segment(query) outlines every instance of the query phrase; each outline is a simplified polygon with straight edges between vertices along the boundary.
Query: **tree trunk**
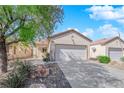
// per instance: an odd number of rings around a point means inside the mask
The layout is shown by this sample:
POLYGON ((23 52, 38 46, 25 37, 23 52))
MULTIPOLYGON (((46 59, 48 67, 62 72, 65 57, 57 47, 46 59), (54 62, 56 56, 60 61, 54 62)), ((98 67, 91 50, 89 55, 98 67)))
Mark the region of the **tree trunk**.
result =
POLYGON ((7 71, 7 56, 6 45, 5 40, 6 39, 2 38, 0 40, 0 72, 2 73, 6 73, 7 71))

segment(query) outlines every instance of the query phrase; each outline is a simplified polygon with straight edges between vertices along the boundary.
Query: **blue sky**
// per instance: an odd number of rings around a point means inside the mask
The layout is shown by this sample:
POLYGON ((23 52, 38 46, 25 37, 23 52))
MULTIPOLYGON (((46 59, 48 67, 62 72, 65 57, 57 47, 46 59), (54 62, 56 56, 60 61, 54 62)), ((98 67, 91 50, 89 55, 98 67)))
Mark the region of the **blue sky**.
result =
POLYGON ((80 6, 76 5, 77 6, 69 5, 67 6, 63 6, 64 12, 64 18, 63 23, 62 25, 58 25, 58 27, 55 31, 55 33, 61 32, 71 28, 75 29, 86 36, 92 39, 93 40, 97 40, 97 39, 110 37, 117 36, 119 31, 119 34, 120 32, 122 38, 124 39, 124 6, 92 6, 88 6, 84 5, 80 6))

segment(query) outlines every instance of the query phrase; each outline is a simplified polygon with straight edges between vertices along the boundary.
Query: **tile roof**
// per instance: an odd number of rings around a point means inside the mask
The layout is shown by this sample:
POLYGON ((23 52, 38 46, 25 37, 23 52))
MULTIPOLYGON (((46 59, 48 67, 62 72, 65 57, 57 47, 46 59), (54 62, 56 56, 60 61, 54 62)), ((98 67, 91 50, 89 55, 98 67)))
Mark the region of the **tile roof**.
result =
POLYGON ((92 40, 80 33, 74 29, 71 29, 66 31, 58 33, 57 33, 51 36, 51 38, 55 38, 55 37, 63 35, 67 33, 74 32, 81 36, 82 37, 83 37, 91 42, 92 42, 92 40))
POLYGON ((90 44, 92 45, 96 45, 101 44, 105 44, 117 38, 120 38, 118 37, 114 37, 110 38, 105 38, 98 40, 95 41, 90 44))

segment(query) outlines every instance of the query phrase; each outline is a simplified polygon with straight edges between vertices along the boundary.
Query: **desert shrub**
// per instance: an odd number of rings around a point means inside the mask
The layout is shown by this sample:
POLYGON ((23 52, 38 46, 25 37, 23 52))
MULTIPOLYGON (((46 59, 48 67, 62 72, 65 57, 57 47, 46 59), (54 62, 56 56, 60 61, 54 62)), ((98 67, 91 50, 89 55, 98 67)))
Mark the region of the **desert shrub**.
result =
POLYGON ((25 62, 21 62, 17 61, 15 67, 12 72, 8 75, 6 79, 3 80, 2 84, 4 87, 15 88, 20 88, 25 86, 25 82, 28 78, 30 73, 31 68, 30 64, 28 64, 25 62))
POLYGON ((17 69, 17 73, 19 73, 21 75, 25 75, 29 76, 31 69, 31 65, 29 63, 23 62, 18 62, 17 67, 18 65, 17 69))
POLYGON ((25 78, 23 74, 23 76, 16 74, 18 73, 14 73, 10 75, 4 80, 3 81, 2 85, 5 87, 12 88, 20 88, 24 86, 24 84, 25 78))
POLYGON ((46 53, 44 57, 43 55, 43 61, 47 62, 50 61, 50 57, 49 53, 46 53))
POLYGON ((124 62, 124 56, 119 59, 124 62))
POLYGON ((99 56, 98 55, 97 60, 99 60, 100 63, 105 63, 106 64, 110 62, 111 61, 110 57, 106 56, 99 56))

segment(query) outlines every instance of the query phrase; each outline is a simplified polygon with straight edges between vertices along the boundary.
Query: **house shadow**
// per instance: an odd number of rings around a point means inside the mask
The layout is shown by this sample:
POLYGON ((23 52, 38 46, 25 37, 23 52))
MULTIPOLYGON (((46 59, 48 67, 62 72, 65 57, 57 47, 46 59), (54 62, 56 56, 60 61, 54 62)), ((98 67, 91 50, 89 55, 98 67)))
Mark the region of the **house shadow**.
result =
POLYGON ((61 52, 61 55, 60 60, 67 61, 82 61, 82 58, 77 56, 71 52, 70 53, 66 52, 67 53, 61 52))
POLYGON ((70 55, 68 52, 68 56, 71 62, 72 61, 81 61, 83 60, 79 57, 77 57, 73 54, 70 55))

